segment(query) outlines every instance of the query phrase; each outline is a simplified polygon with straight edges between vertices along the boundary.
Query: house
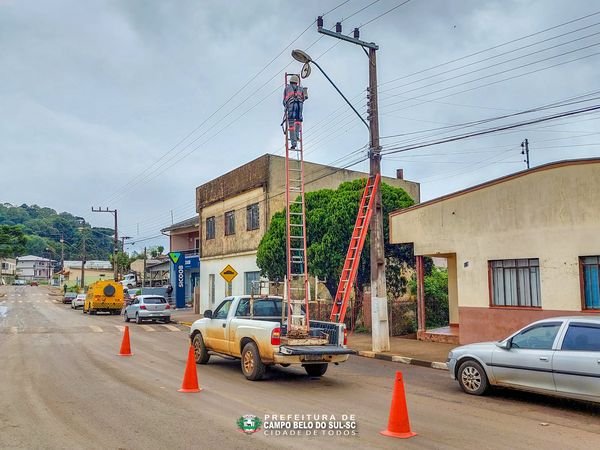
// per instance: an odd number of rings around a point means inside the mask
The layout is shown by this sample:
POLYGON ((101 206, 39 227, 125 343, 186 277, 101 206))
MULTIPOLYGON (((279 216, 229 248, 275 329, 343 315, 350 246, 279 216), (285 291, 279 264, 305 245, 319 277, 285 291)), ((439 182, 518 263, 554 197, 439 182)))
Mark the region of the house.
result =
MULTIPOLYGON (((169 283, 170 270, 169 259, 166 255, 159 255, 158 257, 147 259, 145 263, 146 274, 145 278, 146 286, 162 286, 169 283)), ((131 271, 138 273, 144 280, 144 260, 143 258, 137 259, 131 263, 130 267, 131 271)))
POLYGON ((20 279, 32 281, 50 280, 54 274, 52 260, 45 258, 32 255, 25 256, 16 258, 16 276, 20 279))
MULTIPOLYGON (((85 286, 88 286, 96 281, 107 280, 114 280, 114 274, 111 261, 94 260, 90 260, 85 262, 84 279, 85 286)), ((70 286, 77 286, 81 284, 82 272, 82 261, 70 260, 65 260, 63 264, 63 269, 61 273, 63 276, 63 282, 70 286)))
MULTIPOLYGON (((203 309, 212 309, 225 295, 238 295, 249 293, 253 282, 259 280, 260 273, 256 263, 257 248, 275 212, 282 210, 285 205, 285 157, 266 154, 198 187, 196 191, 196 208, 198 215, 200 266, 200 304, 203 309), (229 264, 238 275, 230 283, 219 275, 229 264)), ((313 163, 304 161, 305 192, 327 188, 335 189, 343 182, 368 177, 366 173, 313 163)), ((403 188, 415 201, 419 201, 419 184, 403 179, 400 169, 396 178, 382 177, 383 182, 403 188)), ((189 225, 196 224, 190 220, 189 225)))
POLYGON ((0 284, 10 284, 15 277, 16 273, 16 260, 12 258, 8 258, 0 257, 0 284))
POLYGON ((423 292, 423 256, 447 258, 450 329, 426 330, 422 294, 418 301, 419 338, 464 343, 501 339, 533 321, 553 316, 600 314, 600 159, 583 159, 551 163, 497 179, 390 214, 390 239, 392 243, 413 243, 417 258, 418 292, 423 292))

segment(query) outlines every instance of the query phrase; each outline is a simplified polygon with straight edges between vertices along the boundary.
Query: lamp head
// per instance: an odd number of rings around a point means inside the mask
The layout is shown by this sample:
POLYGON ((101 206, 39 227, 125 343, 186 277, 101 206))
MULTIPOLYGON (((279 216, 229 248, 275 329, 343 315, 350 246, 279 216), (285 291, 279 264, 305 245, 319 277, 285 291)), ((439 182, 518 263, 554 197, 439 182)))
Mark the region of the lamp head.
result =
POLYGON ((301 50, 297 49, 296 49, 292 51, 292 57, 296 60, 304 64, 312 61, 311 57, 305 52, 301 50))

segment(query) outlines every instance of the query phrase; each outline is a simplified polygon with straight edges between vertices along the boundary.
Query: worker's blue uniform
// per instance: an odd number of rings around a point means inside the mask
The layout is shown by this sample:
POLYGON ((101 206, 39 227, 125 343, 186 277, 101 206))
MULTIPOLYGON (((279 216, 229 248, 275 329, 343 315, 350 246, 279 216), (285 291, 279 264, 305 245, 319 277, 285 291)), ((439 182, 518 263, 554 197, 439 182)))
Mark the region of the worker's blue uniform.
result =
POLYGON ((289 138, 291 142, 291 148, 296 148, 297 142, 300 138, 301 124, 303 120, 302 115, 303 103, 306 97, 303 88, 297 84, 291 83, 286 85, 283 96, 283 104, 286 109, 287 123, 288 121, 289 138))

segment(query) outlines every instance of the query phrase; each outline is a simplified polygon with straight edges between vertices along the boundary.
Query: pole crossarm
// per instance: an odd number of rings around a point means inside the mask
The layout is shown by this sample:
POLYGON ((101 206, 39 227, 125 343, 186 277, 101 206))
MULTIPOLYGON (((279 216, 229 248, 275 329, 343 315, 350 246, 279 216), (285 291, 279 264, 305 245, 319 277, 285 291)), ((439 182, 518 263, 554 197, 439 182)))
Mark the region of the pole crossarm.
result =
POLYGON ((317 29, 319 33, 323 34, 343 40, 357 45, 375 50, 379 49, 378 45, 364 41, 339 33, 326 29, 322 27, 318 27, 317 29))

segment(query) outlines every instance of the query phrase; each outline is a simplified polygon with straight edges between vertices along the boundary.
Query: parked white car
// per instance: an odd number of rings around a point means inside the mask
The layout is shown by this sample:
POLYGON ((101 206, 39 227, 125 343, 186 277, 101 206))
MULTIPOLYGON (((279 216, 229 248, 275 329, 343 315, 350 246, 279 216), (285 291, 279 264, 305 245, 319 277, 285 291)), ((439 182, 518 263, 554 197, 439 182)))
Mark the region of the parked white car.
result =
POLYGON ((135 320, 139 325, 143 320, 162 321, 165 323, 169 323, 171 318, 171 307, 164 297, 155 295, 137 295, 132 303, 125 308, 124 313, 124 318, 125 322, 129 322, 131 320, 135 320))
POLYGON ((83 308, 85 302, 86 296, 86 294, 78 294, 71 302, 71 308, 74 309, 83 308))
POLYGON ((600 402, 600 316, 575 316, 551 318, 532 323, 502 341, 471 344, 452 349, 448 357, 448 367, 452 378, 457 380, 462 389, 469 394, 480 395, 486 392, 490 386, 504 386, 596 402, 600 402))

